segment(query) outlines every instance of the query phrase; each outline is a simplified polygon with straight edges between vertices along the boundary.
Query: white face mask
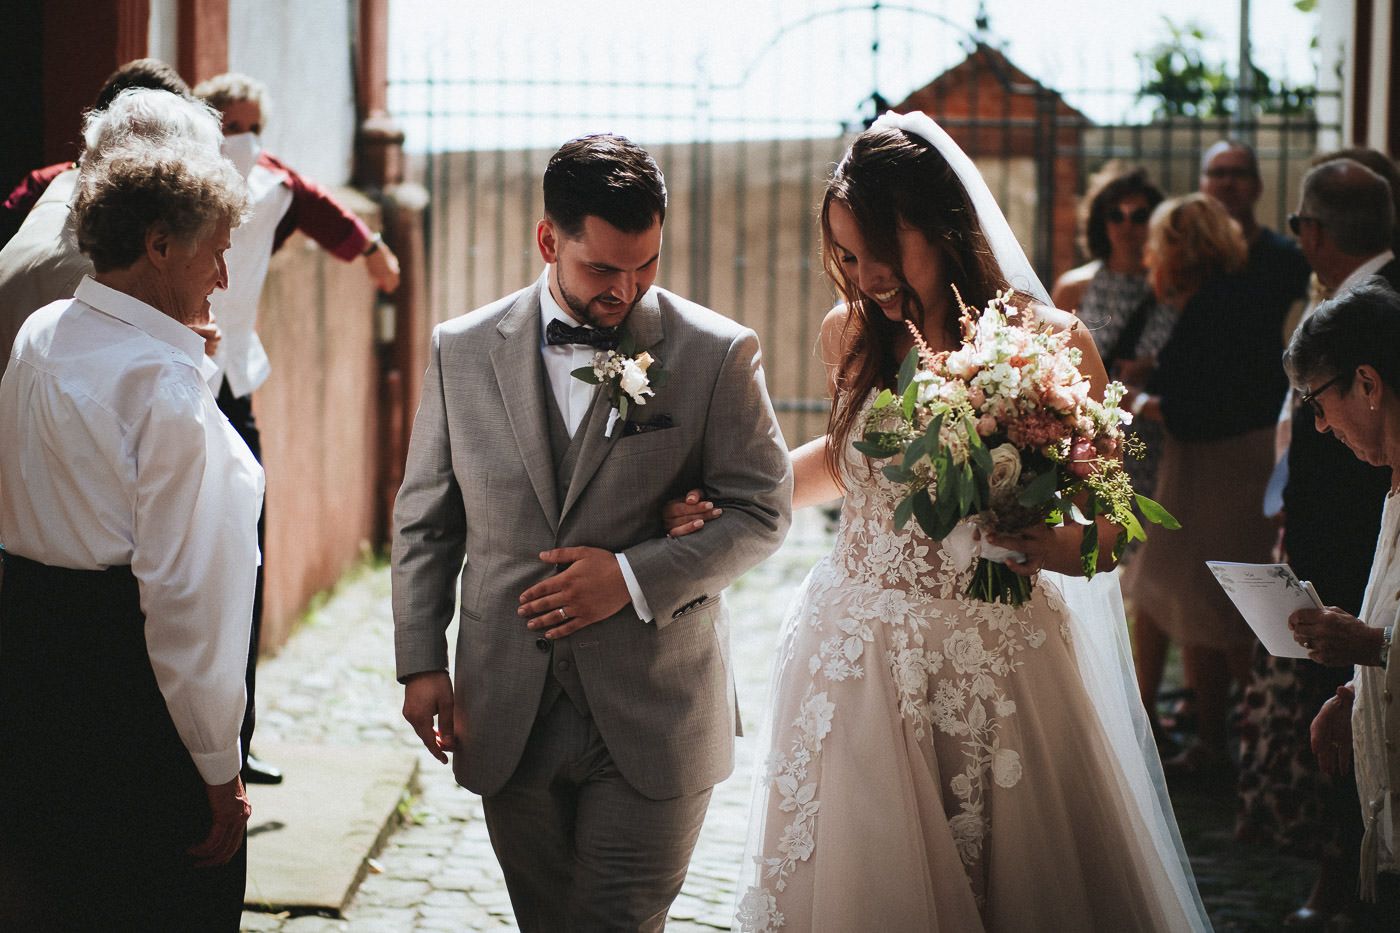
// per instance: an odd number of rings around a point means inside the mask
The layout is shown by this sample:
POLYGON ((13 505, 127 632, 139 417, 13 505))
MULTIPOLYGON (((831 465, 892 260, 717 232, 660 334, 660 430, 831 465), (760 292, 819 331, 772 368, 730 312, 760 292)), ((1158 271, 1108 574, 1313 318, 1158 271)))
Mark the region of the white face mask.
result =
POLYGON ((246 179, 257 162, 261 149, 261 142, 258 134, 250 132, 224 136, 221 148, 222 154, 232 162, 242 177, 246 179))

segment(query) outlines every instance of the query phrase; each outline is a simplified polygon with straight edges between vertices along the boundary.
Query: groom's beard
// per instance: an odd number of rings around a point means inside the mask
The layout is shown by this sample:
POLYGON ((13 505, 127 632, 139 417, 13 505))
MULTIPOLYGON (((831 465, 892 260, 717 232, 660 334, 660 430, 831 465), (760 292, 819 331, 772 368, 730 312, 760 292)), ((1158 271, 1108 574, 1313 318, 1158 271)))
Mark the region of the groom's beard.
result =
POLYGON ((613 323, 609 323, 591 310, 594 303, 600 303, 614 314, 623 306, 619 303, 602 301, 608 296, 606 292, 586 301, 571 293, 564 280, 562 268, 556 268, 556 279, 560 293, 568 309, 578 321, 600 329, 608 329, 622 324, 641 298, 644 292, 639 289, 631 302, 613 323))

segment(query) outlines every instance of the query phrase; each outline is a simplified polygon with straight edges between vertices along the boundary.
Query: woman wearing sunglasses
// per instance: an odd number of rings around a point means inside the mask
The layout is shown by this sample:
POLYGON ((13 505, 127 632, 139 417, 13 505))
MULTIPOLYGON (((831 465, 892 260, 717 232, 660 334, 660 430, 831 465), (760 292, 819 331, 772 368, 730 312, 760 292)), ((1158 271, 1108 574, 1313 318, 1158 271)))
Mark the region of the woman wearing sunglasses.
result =
POLYGON ((1088 201, 1084 243, 1093 260, 1062 275, 1052 292, 1054 306, 1075 312, 1088 329, 1106 363, 1135 313, 1140 319, 1135 326, 1140 330, 1156 306, 1147 282, 1144 256, 1149 218, 1153 209, 1163 200, 1163 193, 1149 181, 1144 169, 1098 177, 1088 201))

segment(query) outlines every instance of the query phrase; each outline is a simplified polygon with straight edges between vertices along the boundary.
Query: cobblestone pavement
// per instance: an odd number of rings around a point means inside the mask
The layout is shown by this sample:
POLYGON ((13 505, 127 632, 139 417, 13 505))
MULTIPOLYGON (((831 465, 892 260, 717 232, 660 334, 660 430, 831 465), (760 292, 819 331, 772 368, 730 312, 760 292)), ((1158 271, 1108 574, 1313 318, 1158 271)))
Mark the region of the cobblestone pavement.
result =
MULTIPOLYGON (((339 745, 402 745, 421 754, 420 793, 401 807, 402 819, 342 918, 244 911, 242 930, 284 933, 515 930, 505 885, 489 844, 479 798, 456 785, 449 770, 430 757, 400 717, 401 689, 394 680, 388 570, 375 566, 352 577, 311 613, 281 654, 263 661, 259 671, 259 739, 268 742, 320 742, 339 745)), ((792 592, 830 543, 819 513, 805 512, 779 553, 736 583, 729 591, 736 676, 747 737, 739 740, 737 772, 716 788, 684 889, 673 908, 667 930, 683 933, 729 929, 736 880, 744 845, 756 746, 777 630, 792 592)), ((1177 810, 1201 888, 1218 931, 1275 930, 1277 919, 1300 902, 1310 883, 1306 864, 1236 844, 1230 837, 1232 792, 1229 787, 1176 796, 1177 810)))

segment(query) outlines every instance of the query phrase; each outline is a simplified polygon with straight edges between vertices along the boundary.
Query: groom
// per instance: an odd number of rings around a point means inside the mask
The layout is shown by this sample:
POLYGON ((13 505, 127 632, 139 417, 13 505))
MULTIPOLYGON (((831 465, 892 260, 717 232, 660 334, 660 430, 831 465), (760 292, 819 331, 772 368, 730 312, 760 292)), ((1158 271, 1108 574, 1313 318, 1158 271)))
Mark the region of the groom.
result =
POLYGON ((661 172, 647 151, 616 135, 593 135, 567 142, 552 158, 543 178, 545 212, 535 236, 547 270, 534 285, 437 327, 395 514, 393 593, 398 677, 405 686, 404 715, 432 754, 452 764, 459 783, 482 796, 489 832, 523 931, 659 930, 681 886, 712 788, 732 771, 736 709, 722 590, 778 546, 788 526, 791 476, 786 451, 765 387, 755 333, 655 286, 667 194, 661 172), (650 354, 649 397, 630 374, 625 385, 641 399, 618 416, 616 379, 595 388, 570 374, 614 346, 631 357, 650 354), (706 489, 727 518, 679 540, 662 536, 661 506, 694 486, 706 489), (461 609, 452 688, 446 638, 459 572, 461 609))

